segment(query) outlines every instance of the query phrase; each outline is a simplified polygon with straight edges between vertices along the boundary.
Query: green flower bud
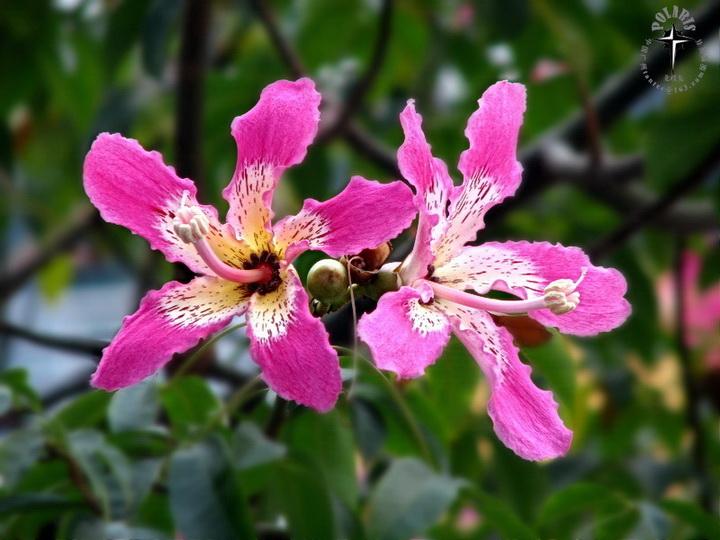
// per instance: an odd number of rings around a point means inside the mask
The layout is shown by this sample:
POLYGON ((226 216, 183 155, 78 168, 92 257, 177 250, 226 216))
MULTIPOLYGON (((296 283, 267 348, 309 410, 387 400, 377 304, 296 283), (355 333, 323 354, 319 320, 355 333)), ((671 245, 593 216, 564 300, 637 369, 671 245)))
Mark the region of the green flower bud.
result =
POLYGON ((344 304, 349 300, 348 279, 347 268, 340 262, 333 259, 323 259, 314 264, 309 271, 307 279, 307 288, 313 298, 328 306, 335 307, 344 304))

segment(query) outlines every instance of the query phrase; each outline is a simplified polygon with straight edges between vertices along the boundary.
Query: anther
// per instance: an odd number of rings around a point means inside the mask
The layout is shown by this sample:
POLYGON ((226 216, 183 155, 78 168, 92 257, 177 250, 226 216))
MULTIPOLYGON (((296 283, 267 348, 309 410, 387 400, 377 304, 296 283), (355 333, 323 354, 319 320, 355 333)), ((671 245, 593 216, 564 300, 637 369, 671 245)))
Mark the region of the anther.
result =
POLYGON ((580 304, 580 295, 576 289, 582 281, 587 273, 587 269, 583 268, 580 278, 576 281, 568 279, 559 279, 552 282, 545 287, 543 299, 547 308, 551 310, 554 314, 565 314, 574 310, 580 304))

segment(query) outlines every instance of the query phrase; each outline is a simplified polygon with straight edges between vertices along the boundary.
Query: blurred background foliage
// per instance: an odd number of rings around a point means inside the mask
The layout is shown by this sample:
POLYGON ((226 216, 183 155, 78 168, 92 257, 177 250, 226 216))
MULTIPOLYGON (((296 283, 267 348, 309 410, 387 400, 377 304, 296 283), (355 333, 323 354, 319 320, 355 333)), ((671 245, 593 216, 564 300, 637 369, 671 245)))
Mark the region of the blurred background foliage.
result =
MULTIPOLYGON (((671 300, 699 309, 692 293, 671 275, 683 266, 683 251, 694 250, 703 263, 694 287, 706 291, 720 281, 718 242, 720 134, 720 4, 685 0, 704 36, 707 72, 699 87, 671 96, 650 88, 641 77, 639 53, 661 1, 587 0, 280 0, 275 2, 216 0, 25 0, 0 7, 0 221, 2 228, 0 371, 0 537, 12 540, 109 538, 211 540, 258 538, 403 540, 411 538, 600 539, 720 539, 717 496, 720 477, 720 361, 713 362, 720 340, 717 318, 698 340, 671 300), (277 399, 257 380, 242 330, 228 333, 198 353, 192 370, 165 374, 114 394, 89 390, 87 381, 102 347, 145 292, 178 273, 140 239, 99 220, 82 191, 82 160, 99 131, 118 131, 162 152, 167 162, 199 181, 202 200, 225 207, 219 193, 232 175, 236 151, 228 130, 231 119, 251 107, 265 84, 302 73, 314 77, 325 99, 323 133, 303 164, 289 171, 275 198, 277 216, 297 210, 305 197, 324 199, 340 191, 352 173, 385 180, 395 179, 394 152, 402 138, 397 115, 408 98, 415 98, 435 153, 453 166, 466 145, 463 128, 483 89, 500 78, 515 79, 528 86, 528 107, 521 142, 526 182, 516 201, 492 212, 480 239, 541 239, 589 248, 597 263, 619 267, 628 279, 633 316, 621 330, 592 340, 554 336, 539 346, 521 348, 539 383, 553 391, 575 439, 570 455, 550 463, 523 462, 499 443, 484 409, 489 391, 469 354, 455 341, 423 379, 401 384, 374 370, 361 347, 357 366, 348 355, 341 357, 348 388, 335 410, 323 416, 277 399)), ((335 345, 352 347, 349 311, 327 317, 335 345)), ((696 51, 679 64, 678 72, 691 79, 699 64, 696 51)), ((298 263, 302 275, 321 254, 307 254, 298 263)))

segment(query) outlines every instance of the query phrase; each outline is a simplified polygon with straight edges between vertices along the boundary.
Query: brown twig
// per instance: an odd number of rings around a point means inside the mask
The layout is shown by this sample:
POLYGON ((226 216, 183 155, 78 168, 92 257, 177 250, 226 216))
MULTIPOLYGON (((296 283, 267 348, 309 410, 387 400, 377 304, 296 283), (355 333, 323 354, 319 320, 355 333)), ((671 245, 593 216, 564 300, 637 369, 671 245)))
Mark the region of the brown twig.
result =
POLYGON ((374 48, 366 70, 353 85, 334 121, 326 128, 321 131, 318 137, 318 143, 333 138, 344 131, 349 121, 361 107, 364 97, 371 88, 385 60, 391 31, 393 12, 393 0, 383 0, 380 11, 378 28, 374 48))
POLYGON ((180 176, 191 178, 196 181, 202 195, 203 179, 202 142, 202 119, 205 73, 206 73, 208 32, 210 16, 210 2, 203 0, 186 0, 182 28, 177 88, 175 144, 175 159, 177 171, 180 176))
POLYGON ((97 358, 102 354, 102 350, 109 344, 105 341, 83 338, 70 338, 44 334, 32 331, 10 323, 0 321, 0 334, 6 335, 21 339, 35 344, 44 346, 59 350, 89 355, 97 358))
POLYGON ((275 20, 274 16, 263 0, 250 0, 250 4, 260 19, 269 37, 284 63, 294 77, 302 77, 306 72, 299 57, 293 48, 285 38, 275 20))
POLYGON ((630 217, 615 230, 597 244, 590 250, 593 257, 602 257, 620 245, 624 243, 638 231, 671 208, 678 200, 703 184, 720 166, 720 141, 710 152, 703 161, 684 178, 672 185, 668 191, 653 203, 641 209, 630 217))
POLYGON ((70 249, 80 241, 91 228, 98 223, 98 215, 94 208, 86 203, 72 211, 65 225, 52 234, 35 248, 11 263, 11 265, 0 273, 0 302, 6 301, 10 296, 27 282, 38 271, 60 254, 70 249))

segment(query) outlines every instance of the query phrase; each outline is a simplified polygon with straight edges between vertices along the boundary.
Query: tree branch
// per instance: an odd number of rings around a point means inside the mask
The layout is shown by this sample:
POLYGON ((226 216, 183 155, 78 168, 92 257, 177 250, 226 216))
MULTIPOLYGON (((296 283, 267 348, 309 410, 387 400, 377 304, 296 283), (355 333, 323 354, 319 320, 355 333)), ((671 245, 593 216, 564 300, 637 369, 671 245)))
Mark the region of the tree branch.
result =
POLYGON ((183 20, 178 71, 176 113, 175 146, 175 161, 178 174, 183 177, 193 178, 200 189, 202 194, 203 181, 202 134, 202 117, 204 97, 204 84, 207 59, 207 40, 210 16, 210 2, 203 0, 186 0, 183 20))
POLYGON ((105 341, 85 338, 69 338, 38 333, 7 322, 0 322, 0 334, 2 334, 23 340, 35 344, 69 352, 88 355, 98 358, 102 353, 102 351, 109 343, 105 341))
POLYGON ((11 266, 0 273, 0 303, 6 301, 10 296, 27 282, 39 270, 61 253, 70 249, 95 225, 99 222, 97 213, 93 207, 87 204, 83 204, 75 209, 70 215, 65 225, 51 235, 38 246, 32 249, 11 263, 11 266))
POLYGON ((260 19, 272 42, 284 63, 294 77, 301 77, 305 74, 305 70, 299 57, 281 32, 272 13, 263 0, 250 0, 250 4, 260 19))
POLYGON ((383 0, 380 11, 378 28, 374 48, 366 70, 355 83, 352 87, 334 121, 326 129, 322 130, 318 137, 319 142, 331 139, 344 131, 348 123, 362 104, 364 97, 371 88, 385 60, 391 32, 393 9, 393 0, 383 0))
POLYGON ((607 254, 617 246, 625 242, 639 230, 656 219, 663 214, 681 198, 700 186, 720 168, 720 143, 718 143, 703 161, 684 178, 673 184, 665 194, 630 217, 614 231, 601 241, 590 251, 593 257, 601 257, 607 254))

